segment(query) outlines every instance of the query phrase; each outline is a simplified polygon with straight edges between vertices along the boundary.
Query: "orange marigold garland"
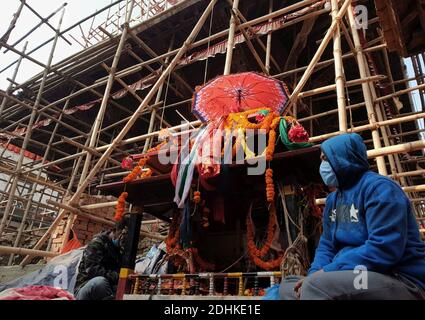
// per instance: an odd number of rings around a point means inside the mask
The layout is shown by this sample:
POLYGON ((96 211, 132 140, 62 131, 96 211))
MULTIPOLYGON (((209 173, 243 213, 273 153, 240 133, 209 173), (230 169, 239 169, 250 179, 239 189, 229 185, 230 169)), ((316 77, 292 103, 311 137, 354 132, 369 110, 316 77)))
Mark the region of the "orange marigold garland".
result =
POLYGON ((148 160, 148 158, 141 158, 139 161, 137 166, 133 169, 131 173, 126 176, 123 180, 126 183, 130 182, 137 178, 141 173, 143 168, 148 160))
POLYGON ((258 257, 252 256, 250 257, 252 258, 254 263, 259 267, 265 270, 269 271, 273 270, 277 268, 281 265, 283 257, 283 255, 275 259, 270 261, 264 261, 258 257))
POLYGON ((274 201, 275 193, 273 178, 273 170, 269 168, 269 169, 266 170, 266 176, 265 174, 266 180, 266 191, 267 201, 271 203, 272 202, 274 201))
MULTIPOLYGON (((132 171, 130 174, 129 174, 123 179, 124 183, 127 183, 132 181, 139 177, 144 178, 152 176, 153 172, 150 168, 146 171, 142 172, 146 164, 149 159, 149 156, 144 156, 144 157, 140 159, 137 165, 132 171)), ((168 141, 163 141, 163 142, 152 148, 148 150, 147 154, 148 153, 155 151, 159 151, 163 145, 164 146, 167 142, 168 141)))
POLYGON ((195 204, 199 204, 201 201, 201 192, 199 191, 195 191, 194 194, 194 199, 193 199, 195 204))
POLYGON ((266 241, 261 249, 257 248, 254 241, 254 228, 252 220, 250 215, 247 215, 247 222, 246 220, 247 228, 247 233, 248 247, 250 255, 258 257, 262 257, 266 255, 269 251, 274 238, 276 227, 276 214, 274 204, 270 210, 270 215, 268 224, 267 235, 266 241))
POLYGON ((119 196, 117 206, 116 204, 116 209, 114 219, 116 221, 121 221, 122 218, 124 214, 126 205, 126 198, 128 197, 128 193, 126 192, 124 192, 119 196))
POLYGON ((274 204, 271 208, 268 226, 267 235, 266 241, 261 249, 257 248, 254 241, 254 229, 251 217, 247 214, 247 231, 248 249, 249 255, 255 264, 259 267, 265 270, 271 270, 275 269, 280 266, 283 256, 284 255, 280 256, 276 259, 269 261, 262 261, 261 257, 265 256, 269 251, 274 238, 275 233, 276 229, 277 219, 274 204))
POLYGON ((141 179, 146 178, 152 176, 153 172, 149 167, 145 172, 144 170, 140 176, 141 179))

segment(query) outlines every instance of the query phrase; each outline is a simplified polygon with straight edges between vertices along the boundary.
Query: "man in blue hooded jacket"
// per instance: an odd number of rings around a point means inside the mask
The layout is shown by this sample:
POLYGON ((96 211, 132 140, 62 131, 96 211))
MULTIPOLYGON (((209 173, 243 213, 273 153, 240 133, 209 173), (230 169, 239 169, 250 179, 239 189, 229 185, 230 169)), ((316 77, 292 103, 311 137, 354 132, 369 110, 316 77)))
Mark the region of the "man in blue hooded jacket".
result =
POLYGON ((327 197, 323 218, 323 231, 310 269, 306 278, 294 276, 283 279, 280 288, 281 299, 425 299, 425 245, 420 239, 418 226, 408 198, 399 186, 393 181, 369 170, 366 148, 361 137, 356 134, 343 134, 328 140, 322 144, 320 173, 326 185, 337 189, 327 197))

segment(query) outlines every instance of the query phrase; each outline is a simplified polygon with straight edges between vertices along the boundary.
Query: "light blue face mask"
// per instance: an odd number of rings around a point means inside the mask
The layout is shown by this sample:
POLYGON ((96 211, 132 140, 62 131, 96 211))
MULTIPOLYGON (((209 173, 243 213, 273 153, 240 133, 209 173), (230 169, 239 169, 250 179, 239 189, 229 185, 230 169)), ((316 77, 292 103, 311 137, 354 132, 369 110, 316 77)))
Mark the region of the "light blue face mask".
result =
POLYGON ((325 184, 330 187, 338 187, 338 181, 336 175, 333 170, 329 162, 327 161, 322 161, 321 165, 320 166, 320 174, 325 184))
POLYGON ((113 239, 112 242, 116 247, 119 247, 120 241, 119 243, 119 239, 113 239))

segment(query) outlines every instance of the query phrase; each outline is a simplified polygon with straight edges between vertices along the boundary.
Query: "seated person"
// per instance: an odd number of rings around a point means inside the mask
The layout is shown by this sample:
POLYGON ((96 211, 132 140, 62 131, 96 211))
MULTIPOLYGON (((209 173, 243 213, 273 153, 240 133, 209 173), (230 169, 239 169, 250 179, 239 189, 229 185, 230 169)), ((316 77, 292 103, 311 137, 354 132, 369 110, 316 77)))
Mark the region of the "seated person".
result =
POLYGON ((280 288, 281 299, 329 299, 425 299, 425 245, 420 239, 418 226, 408 198, 398 184, 387 178, 369 170, 366 148, 361 137, 356 134, 344 134, 330 139, 322 144, 320 173, 325 184, 336 189, 327 198, 323 216, 323 230, 315 256, 306 278, 293 276, 283 279, 280 288))
POLYGON ((118 282, 124 244, 124 238, 128 228, 129 216, 125 215, 121 221, 117 223, 115 228, 111 230, 103 232, 95 236, 85 249, 79 266, 75 289, 75 295, 77 300, 110 300, 115 298, 116 289, 118 282))

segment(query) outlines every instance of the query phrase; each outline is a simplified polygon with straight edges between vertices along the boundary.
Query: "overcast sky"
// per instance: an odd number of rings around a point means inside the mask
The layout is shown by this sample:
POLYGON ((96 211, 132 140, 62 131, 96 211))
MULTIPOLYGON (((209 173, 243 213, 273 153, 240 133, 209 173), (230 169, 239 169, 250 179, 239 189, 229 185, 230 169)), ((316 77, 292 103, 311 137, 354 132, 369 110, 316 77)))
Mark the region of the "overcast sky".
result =
MULTIPOLYGON (((41 16, 46 17, 58 9, 66 2, 68 3, 65 9, 65 15, 62 30, 74 24, 85 17, 106 6, 111 3, 111 0, 68 0, 64 1, 58 0, 27 0, 27 3, 38 12, 41 16)), ((23 36, 40 22, 40 19, 25 6, 7 44, 12 44, 23 36)), ((11 21, 20 4, 20 0, 1 0, 0 19, 0 36, 2 36, 8 28, 11 21)), ((43 25, 36 30, 31 36, 17 45, 17 49, 22 50, 26 40, 30 41, 29 42, 27 51, 29 51, 48 39, 54 36, 54 31, 45 25, 43 25)), ((60 61, 70 55, 81 50, 81 46, 70 39, 73 44, 72 46, 68 45, 63 39, 60 39, 54 57, 54 62, 60 61)), ((29 61, 24 61, 18 74, 17 81, 19 83, 28 79, 35 74, 41 71, 41 68, 29 61)), ((4 47, 0 53, 0 70, 19 58, 17 54, 10 52, 4 54, 4 47)), ((31 56, 45 64, 47 60, 52 46, 52 42, 32 55, 31 56)), ((6 78, 11 78, 15 67, 11 67, 10 69, 0 74, 0 88, 5 89, 9 84, 6 78)), ((57 27, 61 13, 59 12, 49 20, 52 26, 57 27)), ((83 25, 85 33, 89 30, 92 20, 90 20, 83 25)), ((99 25, 103 22, 100 16, 95 21, 94 25, 99 25)), ((76 36, 81 34, 77 27, 72 34, 76 36)), ((105 20, 106 11, 103 18, 105 20)))

